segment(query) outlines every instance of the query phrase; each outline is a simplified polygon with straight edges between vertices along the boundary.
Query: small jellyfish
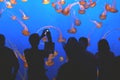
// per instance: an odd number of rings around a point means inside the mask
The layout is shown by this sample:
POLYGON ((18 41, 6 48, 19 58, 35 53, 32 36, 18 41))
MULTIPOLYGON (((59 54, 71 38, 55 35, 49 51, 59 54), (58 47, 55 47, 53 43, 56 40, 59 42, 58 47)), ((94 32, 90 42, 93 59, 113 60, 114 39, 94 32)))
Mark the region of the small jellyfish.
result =
POLYGON ((10 0, 11 4, 16 4, 17 3, 16 0, 10 0))
POLYGON ((13 19, 11 20, 16 20, 17 18, 17 17, 13 15, 11 18, 13 19))
POLYGON ((112 7, 108 4, 107 5, 106 3, 105 8, 108 12, 111 8, 112 7))
POLYGON ((80 0, 79 3, 81 5, 85 5, 86 3, 86 1, 84 0, 80 0))
POLYGON ((74 26, 73 24, 72 26, 68 31, 68 33, 74 34, 78 31, 77 30, 74 26))
POLYGON ((119 12, 118 11, 115 6, 116 6, 116 0, 113 0, 113 3, 109 11, 113 13, 119 12))
POLYGON ((60 2, 62 5, 65 4, 65 0, 60 0, 60 2))
POLYGON ((26 15, 23 11, 19 9, 19 11, 20 11, 22 15, 22 19, 26 20, 30 18, 27 16, 26 15))
POLYGON ((24 29, 22 32, 23 35, 28 36, 30 35, 30 32, 28 30, 24 29))
POLYGON ((92 21, 96 26, 97 28, 101 28, 102 26, 102 22, 98 22, 94 20, 92 21))
POLYGON ((56 51, 55 50, 53 55, 54 57, 58 55, 58 52, 56 51))
POLYGON ((96 6, 96 2, 94 2, 91 0, 89 0, 90 4, 90 7, 95 7, 96 6))
POLYGON ((84 5, 83 5, 85 9, 87 9, 91 6, 87 3, 84 5))
POLYGON ((85 9, 83 5, 79 5, 80 9, 78 12, 80 13, 78 14, 85 14, 85 9))
POLYGON ((45 4, 49 4, 50 2, 50 0, 42 0, 42 3, 45 4))
POLYGON ((70 5, 68 5, 64 10, 63 8, 62 13, 67 16, 68 14, 69 16, 70 10, 70 5))
POLYGON ((5 0, 0 0, 0 2, 3 2, 5 0))
POLYGON ((22 2, 27 2, 27 0, 22 0, 22 2))
POLYGON ((76 26, 80 26, 81 23, 79 19, 75 19, 75 22, 74 22, 76 26))
POLYGON ((60 62, 63 62, 64 61, 64 57, 62 56, 60 57, 59 58, 60 62))
POLYGON ((58 39, 58 42, 66 42, 66 39, 64 38, 60 35, 58 39))
POLYGON ((54 8, 56 7, 56 3, 54 1, 52 4, 53 9, 54 8))
POLYGON ((55 8, 56 12, 61 13, 62 11, 62 6, 60 2, 57 2, 58 6, 56 7, 55 8))
POLYGON ((53 66, 54 65, 54 61, 52 60, 48 60, 44 63, 48 66, 53 66))
POLYGON ((105 10, 99 17, 101 17, 99 18, 103 20, 106 19, 107 15, 106 16, 107 11, 105 10))
POLYGON ((8 1, 4 2, 6 3, 6 7, 9 8, 13 8, 11 3, 8 1))

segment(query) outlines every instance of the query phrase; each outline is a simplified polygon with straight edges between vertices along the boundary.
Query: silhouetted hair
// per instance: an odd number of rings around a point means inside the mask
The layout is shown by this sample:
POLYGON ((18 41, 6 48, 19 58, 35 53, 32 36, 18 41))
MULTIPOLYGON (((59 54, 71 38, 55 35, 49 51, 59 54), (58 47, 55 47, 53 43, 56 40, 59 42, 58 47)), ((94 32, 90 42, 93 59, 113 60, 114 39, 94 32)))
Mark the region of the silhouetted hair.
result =
POLYGON ((40 38, 38 34, 36 33, 32 34, 31 34, 29 38, 29 41, 32 47, 34 47, 38 46, 40 38))
POLYGON ((80 48, 85 49, 87 48, 88 44, 88 39, 84 37, 80 37, 79 40, 79 42, 80 48))
POLYGON ((5 38, 4 35, 0 34, 0 45, 3 46, 4 46, 5 42, 5 38))
POLYGON ((105 39, 101 39, 98 43, 98 50, 101 51, 109 51, 110 49, 110 47, 108 41, 105 39))

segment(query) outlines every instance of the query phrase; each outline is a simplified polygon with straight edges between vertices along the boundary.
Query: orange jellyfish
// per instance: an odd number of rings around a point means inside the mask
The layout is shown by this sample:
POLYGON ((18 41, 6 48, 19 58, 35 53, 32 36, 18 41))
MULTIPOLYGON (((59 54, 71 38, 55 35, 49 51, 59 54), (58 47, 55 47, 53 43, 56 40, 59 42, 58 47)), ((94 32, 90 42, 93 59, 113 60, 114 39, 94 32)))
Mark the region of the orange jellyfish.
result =
POLYGON ((89 0, 90 4, 90 7, 95 7, 96 6, 96 2, 94 2, 91 0, 89 0))
POLYGON ((45 42, 47 41, 47 37, 46 36, 41 39, 45 42))
POLYGON ((54 1, 52 4, 53 9, 54 8, 56 7, 56 3, 54 1))
POLYGON ((79 3, 81 5, 85 5, 86 3, 86 1, 84 0, 80 0, 79 3))
POLYGON ((112 7, 108 4, 107 5, 106 3, 105 8, 108 12, 111 8, 112 7))
POLYGON ((80 8, 79 13, 80 14, 84 14, 85 13, 85 9, 83 5, 79 5, 80 8))
POLYGON ((65 4, 65 0, 60 0, 60 2, 62 5, 65 4))
POLYGON ((62 10, 62 13, 67 16, 68 14, 69 16, 70 11, 70 7, 72 6, 68 5, 65 9, 62 10))
POLYGON ((27 16, 26 15, 23 11, 19 9, 19 11, 20 11, 22 15, 22 19, 26 20, 30 18, 27 16))
POLYGON ((54 57, 58 55, 58 52, 56 51, 55 50, 53 55, 54 57))
POLYGON ((102 26, 102 22, 98 22, 94 20, 92 21, 96 26, 97 28, 101 28, 102 26))
POLYGON ((48 66, 50 66, 54 65, 53 57, 54 59, 53 54, 49 54, 48 60, 44 63, 48 66))
POLYGON ((22 0, 22 2, 27 2, 27 0, 22 0))
POLYGON ((0 0, 0 2, 3 2, 5 0, 0 0))
POLYGON ((28 36, 30 35, 30 32, 29 32, 27 27, 23 22, 18 19, 16 20, 21 24, 23 28, 22 33, 23 35, 28 36))
POLYGON ((6 7, 9 8, 13 8, 11 3, 8 1, 4 2, 6 3, 6 7))
POLYGON ((87 9, 91 6, 87 3, 84 5, 83 5, 85 9, 87 9))
POLYGON ((116 4, 116 0, 113 0, 113 3, 109 11, 113 13, 115 13, 119 11, 115 8, 116 4))
POLYGON ((62 6, 60 2, 57 2, 58 6, 58 10, 55 6, 56 12, 61 13, 62 11, 62 6))
POLYGON ((45 4, 49 4, 50 2, 50 0, 42 0, 42 3, 45 4))
POLYGON ((74 22, 76 26, 80 26, 81 23, 79 19, 75 19, 75 22, 74 22))
POLYGON ((68 31, 68 33, 74 34, 78 31, 77 30, 74 26, 74 25, 73 23, 71 27, 68 31))
POLYGON ((99 18, 103 20, 106 19, 107 15, 106 16, 107 11, 105 10, 99 17, 101 17, 99 18))
POLYGON ((13 19, 11 20, 16 20, 17 18, 17 17, 13 15, 11 18, 13 19))
POLYGON ((16 4, 17 3, 16 0, 10 0, 11 4, 16 4))

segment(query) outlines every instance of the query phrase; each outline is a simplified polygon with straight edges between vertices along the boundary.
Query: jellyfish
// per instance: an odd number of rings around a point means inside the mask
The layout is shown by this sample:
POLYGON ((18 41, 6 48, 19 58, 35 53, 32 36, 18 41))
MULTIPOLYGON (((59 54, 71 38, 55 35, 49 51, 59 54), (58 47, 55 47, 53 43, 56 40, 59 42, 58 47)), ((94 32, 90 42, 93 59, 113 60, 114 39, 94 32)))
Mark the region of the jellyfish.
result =
POLYGON ((22 2, 27 2, 27 0, 22 0, 22 2))
POLYGON ((80 8, 79 13, 80 14, 84 14, 85 12, 85 7, 83 5, 79 5, 80 8))
POLYGON ((80 0, 79 3, 81 5, 85 5, 86 3, 86 1, 84 0, 80 0))
POLYGON ((23 17, 21 18, 25 20, 29 19, 28 15, 27 17, 26 15, 23 11, 19 9, 19 10, 21 13, 23 17))
POLYGON ((3 2, 5 0, 0 0, 0 2, 3 2))
POLYGON ((107 12, 105 9, 104 12, 99 16, 101 20, 102 18, 102 20, 106 19, 107 15, 106 16, 107 12))
POLYGON ((60 0, 60 2, 62 5, 65 4, 65 0, 60 0))
POLYGON ((14 15, 10 18, 12 18, 12 20, 16 20, 18 18, 14 15))
POLYGON ((63 62, 64 61, 64 57, 62 56, 59 57, 60 62, 63 62))
POLYGON ((56 6, 56 2, 52 2, 52 7, 55 8, 56 6))
POLYGON ((116 6, 116 0, 113 0, 113 3, 109 11, 113 13, 119 12, 118 11, 115 6, 116 6))
POLYGON ((53 66, 54 64, 53 57, 54 59, 53 54, 49 54, 48 60, 44 63, 48 66, 53 66))
POLYGON ((22 33, 23 35, 28 36, 30 35, 30 32, 29 32, 27 27, 23 22, 18 19, 16 20, 21 24, 23 28, 22 33))
POLYGON ((9 8, 13 8, 11 2, 7 1, 5 1, 6 7, 9 8))
POLYGON ((62 6, 60 2, 57 2, 58 6, 58 9, 57 6, 55 8, 56 12, 61 13, 62 11, 62 6))
POLYGON ((106 11, 110 11, 111 7, 109 4, 106 4, 105 7, 106 11))
POLYGON ((55 58, 58 54, 58 52, 56 51, 54 51, 53 55, 55 58))
POLYGON ((50 2, 50 0, 42 0, 42 3, 45 4, 49 4, 50 2))
POLYGON ((87 9, 91 6, 87 3, 84 5, 83 5, 85 9, 87 9))
POLYGON ((64 9, 62 10, 62 14, 67 15, 65 16, 69 15, 70 11, 70 5, 69 5, 64 9))
POLYGON ((90 7, 95 7, 96 6, 96 2, 94 2, 91 0, 89 0, 90 4, 90 7))
POLYGON ((78 31, 77 30, 74 26, 74 25, 73 23, 71 27, 68 31, 68 33, 74 34, 78 31))
POLYGON ((46 42, 47 41, 47 37, 46 36, 42 38, 42 41, 46 42))
POLYGON ((12 4, 16 4, 17 3, 16 0, 10 0, 11 5, 12 4))
POLYGON ((102 26, 102 22, 98 22, 94 20, 92 21, 96 26, 97 28, 101 28, 102 26))

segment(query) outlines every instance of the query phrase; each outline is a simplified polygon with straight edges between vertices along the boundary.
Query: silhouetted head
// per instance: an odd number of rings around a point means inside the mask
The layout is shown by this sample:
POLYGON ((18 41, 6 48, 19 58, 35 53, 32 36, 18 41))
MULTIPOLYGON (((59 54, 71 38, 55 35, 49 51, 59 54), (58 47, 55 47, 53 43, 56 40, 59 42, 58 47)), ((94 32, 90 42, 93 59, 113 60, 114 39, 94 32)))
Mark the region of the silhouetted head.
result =
POLYGON ((88 45, 88 39, 84 37, 80 37, 79 39, 79 43, 80 49, 85 50, 86 50, 86 49, 88 45))
POLYGON ((111 50, 110 49, 110 47, 108 41, 105 39, 101 39, 98 43, 98 50, 103 52, 111 50))
POLYGON ((36 33, 32 34, 31 34, 29 38, 29 41, 30 43, 33 48, 37 48, 38 47, 40 38, 38 34, 36 33))
POLYGON ((76 60, 79 53, 79 51, 78 53, 79 47, 77 39, 74 37, 70 37, 67 42, 65 47, 67 56, 68 57, 70 61, 72 61, 76 60))
POLYGON ((0 46, 4 46, 5 44, 5 39, 4 35, 0 34, 0 46))

